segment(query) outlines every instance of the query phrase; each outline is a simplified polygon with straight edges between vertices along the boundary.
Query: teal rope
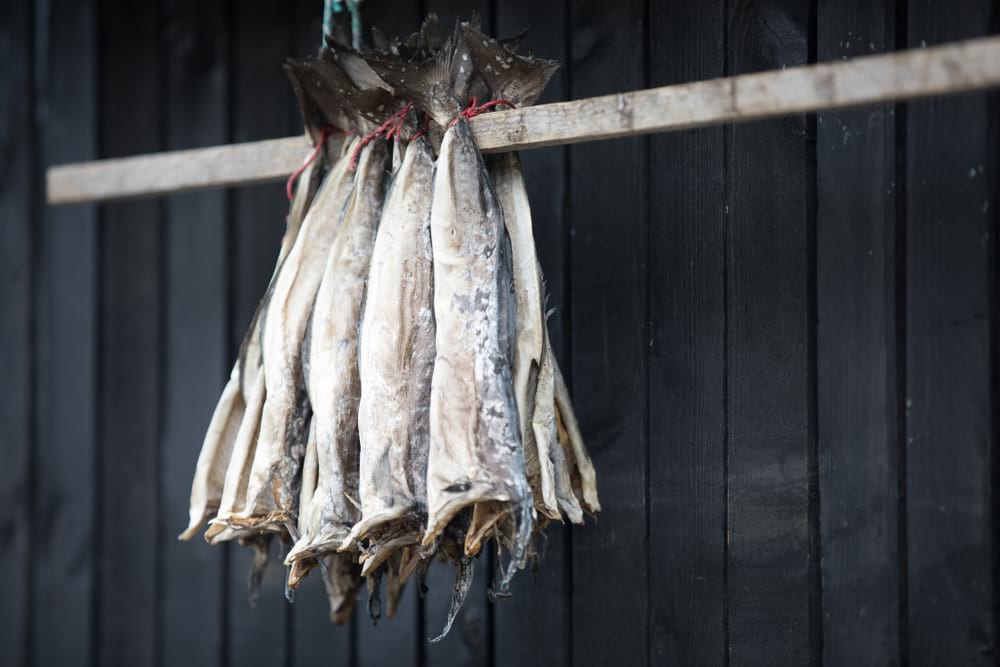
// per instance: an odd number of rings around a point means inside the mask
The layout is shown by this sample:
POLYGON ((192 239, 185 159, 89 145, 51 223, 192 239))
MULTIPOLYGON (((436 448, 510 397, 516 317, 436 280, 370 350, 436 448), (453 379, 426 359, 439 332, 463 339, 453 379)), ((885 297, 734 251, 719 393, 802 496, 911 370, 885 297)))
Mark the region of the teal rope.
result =
POLYGON ((322 44, 332 34, 333 14, 344 11, 346 1, 346 8, 351 16, 352 42, 354 49, 359 50, 360 46, 362 27, 360 11, 360 0, 324 0, 324 7, 322 29, 322 44))

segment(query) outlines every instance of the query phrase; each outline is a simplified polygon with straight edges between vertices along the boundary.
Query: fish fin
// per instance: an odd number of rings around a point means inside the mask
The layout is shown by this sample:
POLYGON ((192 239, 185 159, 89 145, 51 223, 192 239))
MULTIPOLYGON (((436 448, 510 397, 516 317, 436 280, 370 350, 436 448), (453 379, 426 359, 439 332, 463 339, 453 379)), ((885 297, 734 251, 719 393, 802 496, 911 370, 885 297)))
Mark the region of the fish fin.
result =
POLYGON ((396 45, 395 40, 391 38, 385 33, 375 26, 371 26, 371 32, 372 42, 375 49, 382 52, 391 52, 396 45))
POLYGON ((351 118, 345 105, 348 89, 353 89, 353 85, 345 73, 336 64, 314 57, 299 61, 290 60, 285 63, 290 77, 298 80, 305 96, 311 99, 313 105, 321 112, 326 124, 343 129, 351 125, 351 118))
POLYGON ((283 69, 290 83, 301 113, 305 127, 313 144, 319 142, 322 135, 322 128, 329 122, 326 117, 313 98, 306 94, 303 83, 300 77, 301 69, 295 66, 295 62, 289 59, 283 65, 283 69))
POLYGON ((403 61, 382 57, 369 57, 368 62, 377 74, 402 97, 413 101, 416 106, 427 113, 438 125, 445 125, 461 111, 464 102, 468 96, 470 82, 474 73, 468 50, 461 36, 461 23, 441 48, 421 61, 403 61))
POLYGON ((369 593, 367 603, 367 611, 373 625, 377 625, 382 613, 381 610, 382 605, 381 600, 381 581, 385 568, 381 568, 367 578, 367 585, 369 593))
POLYGON ((464 557, 459 562, 455 581, 453 585, 453 593, 450 607, 444 628, 439 636, 428 640, 432 643, 439 642, 448 634, 458 613, 463 605, 474 579, 474 562, 472 558, 464 557))
POLYGON ((272 534, 263 534, 255 536, 247 536, 240 538, 239 542, 242 546, 254 548, 254 559, 248 574, 248 603, 251 608, 255 608, 259 595, 260 586, 269 560, 269 551, 272 538, 272 534))
POLYGON ((519 107, 533 104, 541 94, 551 77, 559 67, 559 62, 517 55, 514 51, 499 40, 487 36, 467 25, 464 29, 464 39, 476 70, 496 98, 506 100, 519 107))
POLYGON ((347 76, 355 88, 359 90, 366 90, 381 89, 391 91, 387 83, 382 79, 361 54, 346 46, 341 45, 327 39, 327 48, 322 51, 323 60, 331 61, 340 67, 347 76))

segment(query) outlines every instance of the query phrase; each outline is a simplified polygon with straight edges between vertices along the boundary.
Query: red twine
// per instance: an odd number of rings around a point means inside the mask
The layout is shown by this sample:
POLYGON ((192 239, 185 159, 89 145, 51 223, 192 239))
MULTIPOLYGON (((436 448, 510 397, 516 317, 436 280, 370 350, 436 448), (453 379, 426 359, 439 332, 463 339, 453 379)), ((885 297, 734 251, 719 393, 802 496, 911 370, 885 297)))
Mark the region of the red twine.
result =
POLYGON ((333 133, 334 128, 330 126, 325 126, 321 131, 321 135, 319 140, 314 147, 312 151, 307 157, 300 167, 293 172, 286 183, 286 193, 290 203, 293 198, 293 191, 295 183, 308 166, 315 160, 326 143, 329 137, 333 133))
POLYGON ((494 99, 479 106, 477 97, 472 97, 469 102, 467 107, 452 119, 448 126, 450 128, 454 126, 462 117, 468 120, 487 111, 493 107, 500 105, 504 105, 512 108, 516 107, 513 103, 504 99, 494 99))
POLYGON ((406 115, 413 107, 413 102, 408 102, 399 110, 390 116, 380 127, 363 137, 355 147, 349 165, 350 171, 355 171, 361 150, 372 141, 380 136, 384 135, 386 140, 391 140, 394 136, 399 137, 404 121, 406 115))

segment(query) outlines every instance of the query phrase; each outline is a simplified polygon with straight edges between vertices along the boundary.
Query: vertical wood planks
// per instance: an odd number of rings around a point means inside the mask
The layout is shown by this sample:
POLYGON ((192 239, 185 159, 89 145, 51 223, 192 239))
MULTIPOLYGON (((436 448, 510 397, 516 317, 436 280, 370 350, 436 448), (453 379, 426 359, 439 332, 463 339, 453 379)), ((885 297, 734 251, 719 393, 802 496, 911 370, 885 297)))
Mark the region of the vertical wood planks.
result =
MULTIPOLYGON (((494 660, 497 665, 570 665, 571 615, 565 612, 570 586, 569 526, 551 523, 538 545, 544 552, 536 571, 528 570, 518 574, 512 583, 512 598, 499 600, 494 607, 494 660)), ((566 251, 568 236, 564 211, 567 147, 550 147, 523 153, 521 159, 530 203, 536 249, 545 279, 546 297, 545 308, 555 311, 547 321, 550 338, 563 370, 568 371, 567 345, 568 319, 567 310, 566 251)), ((565 57, 568 47, 568 3, 497 2, 494 35, 511 35, 527 27, 529 31, 520 48, 520 52, 563 62, 563 67, 552 78, 538 104, 563 100, 568 98, 568 76, 565 57)))
POLYGON ((11 665, 28 664, 31 580, 27 575, 31 564, 31 469, 33 432, 31 402, 33 386, 32 296, 34 207, 31 180, 35 175, 32 91, 33 76, 31 52, 31 4, 23 0, 6 2, 0 12, 0 56, 4 63, 0 76, 0 152, 3 157, 0 163, 0 342, 7 360, 4 369, 6 388, 0 395, 0 423, 3 427, 0 448, 5 463, 0 470, 0 525, 4 534, 0 544, 0 569, 4 594, 0 599, 0 646, 11 665))
MULTIPOLYGON (((818 433, 823 561, 823 659, 830 664, 897 664, 900 660, 899 643, 897 467, 896 313, 895 133, 892 106, 819 114, 817 122, 817 343, 818 433)), ((894 49, 894 5, 886 2, 856 3, 837 1, 819 3, 817 59, 822 62, 894 49)))
MULTIPOLYGON (((98 237, 94 205, 43 207, 39 210, 37 283, 35 288, 37 361, 34 417, 36 426, 37 450, 34 483, 35 508, 32 579, 31 653, 35 665, 85 665, 91 663, 95 622, 93 607, 96 542, 95 523, 97 428, 98 237)), ((97 158, 97 23, 94 2, 54 0, 48 4, 36 3, 35 50, 40 159, 43 165, 97 158)))
MULTIPOLYGON (((192 476, 205 431, 230 366, 227 344, 226 201, 224 192, 183 194, 166 200, 165 261, 165 344, 163 422, 159 464, 162 514, 159 538, 163 556, 160 591, 163 612, 160 653, 162 664, 215 665, 222 656, 224 607, 223 586, 225 550, 210 546, 198 536, 187 542, 176 541, 186 522, 192 476)), ((167 144, 172 149, 211 145, 224 142, 227 135, 227 16, 224 3, 193 3, 181 0, 166 0, 163 7, 163 55, 167 72, 164 84, 167 144)))
MULTIPOLYGON (((155 664, 157 657, 159 615, 156 578, 162 561, 156 547, 159 510, 157 463, 161 397, 161 205, 157 202, 129 202, 103 207, 101 249, 100 411, 99 518, 98 663, 110 665, 155 664)), ((104 158, 160 149, 161 108, 159 101, 160 66, 156 50, 159 34, 156 6, 145 1, 100 8, 101 62, 101 151, 104 158)))
MULTIPOLYGON (((727 315, 728 543, 729 657, 732 665, 806 663, 810 654, 809 507, 808 492, 810 360, 809 345, 810 290, 809 201, 812 177, 805 117, 799 116, 727 128, 727 315)), ((807 3, 797 0, 754 3, 738 0, 728 4, 728 74, 736 74, 801 64, 807 60, 807 3)))
MULTIPOLYGON (((650 654, 652 664, 723 664, 726 655, 725 558, 726 485, 725 472, 726 273, 724 128, 719 127, 651 137, 650 162, 649 283, 650 316, 649 397, 650 459, 649 538, 650 654)), ((650 18, 650 86, 723 77, 725 65, 725 4, 720 1, 701 3, 653 3, 650 18)))
MULTIPOLYGON (((290 110, 290 88, 281 66, 292 44, 289 5, 278 0, 268 0, 251 4, 234 2, 231 26, 232 54, 230 115, 234 142, 280 136, 288 131, 290 110)), ((232 215, 230 243, 230 300, 229 361, 233 360, 256 307, 265 290, 274 268, 288 207, 282 183, 236 189, 231 196, 232 215)), ((228 617, 227 656, 230 664, 285 664, 290 643, 286 619, 289 615, 284 598, 285 567, 281 563, 285 550, 275 538, 255 608, 248 605, 247 582, 253 558, 252 550, 233 543, 229 548, 228 579, 228 617)))
MULTIPOLYGON (((979 95, 914 103, 907 106, 906 147, 906 503, 908 546, 908 653, 913 664, 995 664, 996 654, 994 583, 995 539, 991 500, 994 400, 989 360, 996 341, 991 339, 991 263, 993 258, 996 212, 996 137, 990 132, 998 113, 996 98, 979 95)), ((909 47, 980 35, 987 31, 996 4, 988 1, 944 2, 937 0, 910 0, 907 33, 909 47)))
MULTIPOLYGON (((573 665, 646 664, 648 654, 647 451, 647 362, 649 346, 647 300, 647 141, 638 138, 570 147, 569 169, 571 242, 572 388, 576 413, 597 471, 602 511, 598 521, 572 530, 572 591, 573 665)), ((572 2, 570 81, 573 97, 584 97, 644 87, 645 83, 645 3, 637 0, 625 3, 572 2)))

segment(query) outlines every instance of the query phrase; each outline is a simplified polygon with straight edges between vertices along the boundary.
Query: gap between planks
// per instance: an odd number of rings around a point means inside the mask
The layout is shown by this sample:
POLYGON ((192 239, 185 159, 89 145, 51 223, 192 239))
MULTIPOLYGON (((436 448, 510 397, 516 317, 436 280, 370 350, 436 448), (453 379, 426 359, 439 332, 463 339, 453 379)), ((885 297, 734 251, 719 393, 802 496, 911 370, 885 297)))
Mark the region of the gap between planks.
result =
MULTIPOLYGON (((1000 37, 989 37, 918 49, 583 99, 491 113, 473 118, 470 124, 477 144, 483 152, 501 152, 746 121, 1000 87, 1000 37)), ((196 190, 275 181, 286 178, 303 160, 309 149, 304 136, 291 137, 50 167, 47 171, 47 199, 50 205, 145 197, 196 190)))

